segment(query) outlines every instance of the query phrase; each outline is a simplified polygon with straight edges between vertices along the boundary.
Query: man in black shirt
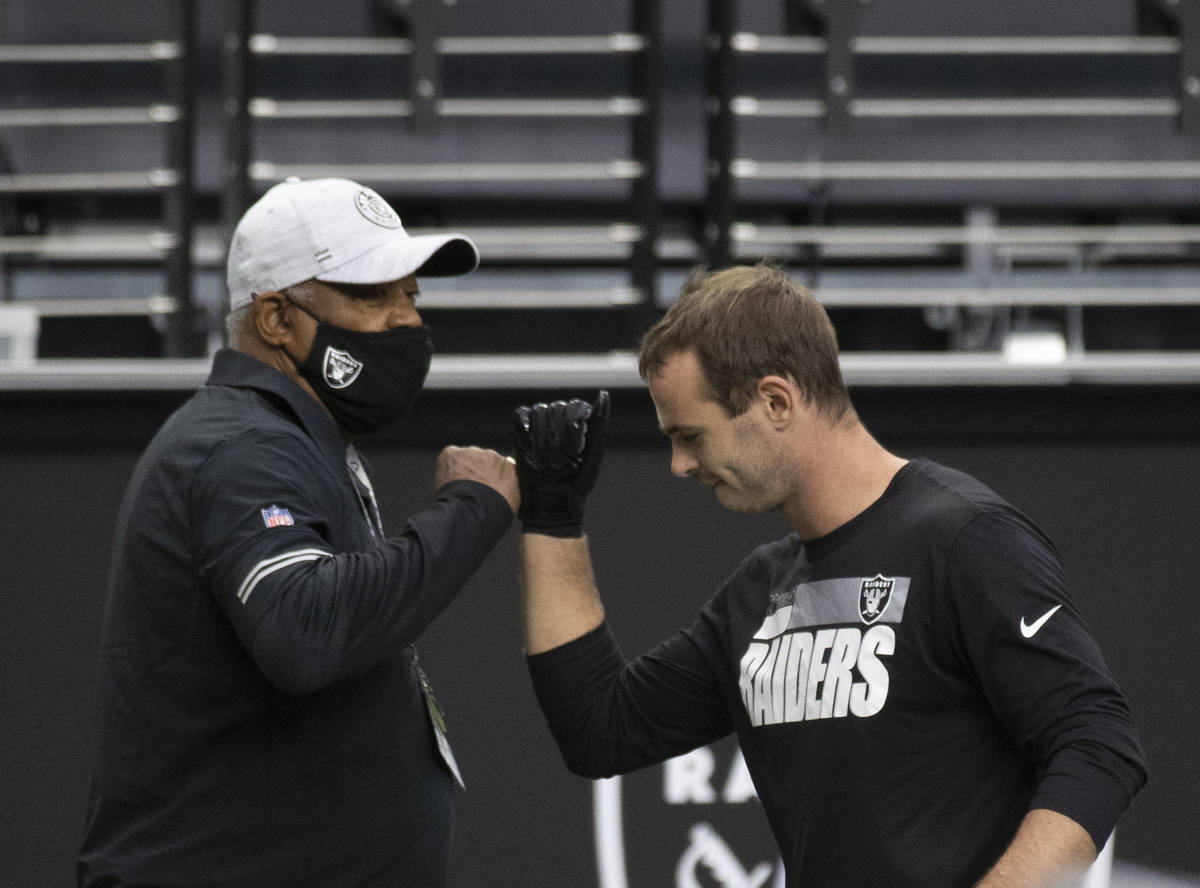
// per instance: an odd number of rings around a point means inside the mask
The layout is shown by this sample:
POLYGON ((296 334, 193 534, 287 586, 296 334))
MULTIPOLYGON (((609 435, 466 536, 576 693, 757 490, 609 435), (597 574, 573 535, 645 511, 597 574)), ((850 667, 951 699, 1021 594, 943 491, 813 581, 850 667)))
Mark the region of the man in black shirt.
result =
POLYGON ((476 247, 462 235, 409 237, 392 208, 375 192, 345 179, 279 183, 247 211, 235 232, 229 254, 230 348, 217 353, 208 383, 165 423, 138 463, 121 508, 100 650, 98 752, 77 874, 81 886, 443 886, 457 767, 413 643, 466 582, 510 524, 519 498, 512 462, 488 449, 448 447, 439 455, 433 481, 435 501, 394 534, 384 532, 369 478, 351 441, 405 414, 423 385, 433 346, 415 305, 418 276, 466 274, 478 264, 476 247))
POLYGON ((783 858, 789 887, 1050 888, 1084 871, 1147 776, 1131 715, 1071 597, 1053 544, 1023 515, 975 479, 923 459, 906 460, 886 451, 859 422, 841 378, 834 331, 818 301, 778 270, 760 265, 692 275, 679 299, 643 339, 640 365, 671 448, 671 471, 710 487, 723 507, 748 514, 781 509, 794 533, 755 550, 705 605, 694 622, 643 656, 626 662, 606 625, 582 531, 583 502, 596 478, 607 420, 608 398, 520 407, 514 419, 522 504, 526 648, 539 701, 569 768, 590 778, 628 772, 736 733, 783 858))

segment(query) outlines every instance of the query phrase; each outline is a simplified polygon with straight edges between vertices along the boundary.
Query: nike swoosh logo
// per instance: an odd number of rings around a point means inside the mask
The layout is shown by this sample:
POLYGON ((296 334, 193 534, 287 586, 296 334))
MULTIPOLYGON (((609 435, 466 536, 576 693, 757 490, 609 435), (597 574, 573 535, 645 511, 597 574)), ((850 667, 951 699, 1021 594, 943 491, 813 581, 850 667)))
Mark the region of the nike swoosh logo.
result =
POLYGON ((1052 608, 1031 624, 1027 624, 1023 616, 1020 621, 1020 631, 1024 638, 1028 639, 1033 637, 1044 625, 1062 606, 1060 603, 1052 608))

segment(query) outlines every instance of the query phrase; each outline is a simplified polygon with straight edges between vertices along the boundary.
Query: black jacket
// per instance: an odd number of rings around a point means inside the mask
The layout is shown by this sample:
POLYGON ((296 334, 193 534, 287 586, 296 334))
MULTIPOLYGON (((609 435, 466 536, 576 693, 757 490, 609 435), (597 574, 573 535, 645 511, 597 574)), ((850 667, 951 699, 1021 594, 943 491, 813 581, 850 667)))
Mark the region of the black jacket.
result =
POLYGON ((452 778, 439 760, 412 643, 462 587, 512 521, 511 511, 500 493, 477 482, 451 482, 391 540, 376 537, 346 463, 346 452, 333 422, 316 401, 280 373, 241 353, 219 352, 208 384, 168 420, 139 462, 122 505, 105 616, 99 674, 98 754, 78 872, 80 885, 231 886, 442 885, 452 816, 452 778))

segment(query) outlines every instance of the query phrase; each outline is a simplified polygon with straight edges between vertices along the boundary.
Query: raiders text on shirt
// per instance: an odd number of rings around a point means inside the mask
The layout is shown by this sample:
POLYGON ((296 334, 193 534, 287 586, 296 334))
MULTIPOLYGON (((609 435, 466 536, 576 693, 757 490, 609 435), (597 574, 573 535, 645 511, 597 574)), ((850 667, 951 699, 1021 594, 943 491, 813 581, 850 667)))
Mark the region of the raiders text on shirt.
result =
POLYGON ((805 583, 772 596, 771 609, 741 658, 739 680, 743 701, 753 725, 758 726, 823 718, 868 717, 880 713, 886 702, 890 678, 883 659, 895 652, 895 627, 902 619, 910 582, 908 577, 889 578, 878 575, 872 578, 843 578, 805 583))

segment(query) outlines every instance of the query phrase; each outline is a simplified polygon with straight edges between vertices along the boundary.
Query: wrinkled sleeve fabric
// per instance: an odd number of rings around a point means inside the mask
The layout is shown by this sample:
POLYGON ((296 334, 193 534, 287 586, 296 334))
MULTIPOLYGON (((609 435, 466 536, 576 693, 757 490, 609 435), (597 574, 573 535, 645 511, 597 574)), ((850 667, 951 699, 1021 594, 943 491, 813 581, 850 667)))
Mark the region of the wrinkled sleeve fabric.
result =
POLYGON ((1014 741, 1038 767, 1038 784, 1029 808, 1045 808, 1066 815, 1086 829, 1098 849, 1103 846, 1122 812, 1148 779, 1144 756, 1128 705, 1103 660, 1100 650, 1069 594, 1059 558, 1048 538, 1019 514, 997 510, 980 513, 956 535, 951 560, 949 613, 964 663, 972 670, 991 708, 1014 741))
POLYGON ((513 516, 505 499, 489 486, 470 481, 451 482, 437 491, 434 503, 412 517, 398 536, 359 551, 340 551, 334 522, 362 520, 348 508, 343 479, 302 439, 291 435, 247 434, 217 449, 197 474, 190 497, 197 560, 214 595, 263 674, 278 688, 291 693, 309 693, 363 672, 412 643, 462 588, 509 526, 513 516), (271 524, 263 510, 284 511, 287 519, 271 524))
POLYGON ((607 623, 576 639, 546 652, 526 657, 538 701, 569 770, 584 777, 606 777, 654 764, 712 742, 734 730, 722 700, 708 654, 713 639, 703 618, 660 644, 646 654, 627 663, 607 623))

